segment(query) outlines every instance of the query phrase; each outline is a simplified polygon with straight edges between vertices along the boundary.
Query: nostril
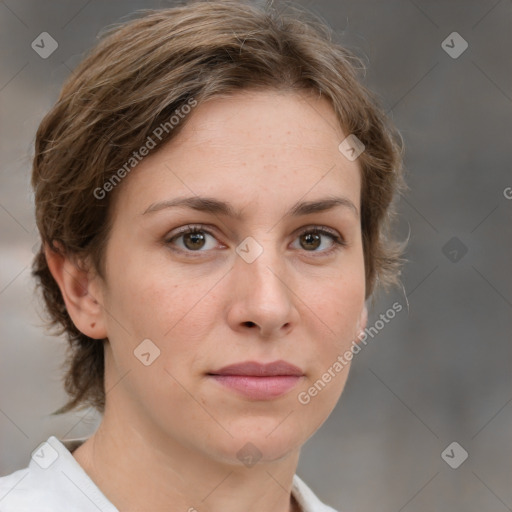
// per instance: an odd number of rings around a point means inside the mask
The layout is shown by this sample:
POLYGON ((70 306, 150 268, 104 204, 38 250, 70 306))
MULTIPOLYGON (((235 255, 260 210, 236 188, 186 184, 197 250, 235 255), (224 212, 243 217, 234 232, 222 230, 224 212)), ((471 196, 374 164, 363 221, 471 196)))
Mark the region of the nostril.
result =
POLYGON ((245 325, 249 327, 252 327, 256 325, 255 323, 251 321, 246 321, 248 322, 244 322, 245 325))

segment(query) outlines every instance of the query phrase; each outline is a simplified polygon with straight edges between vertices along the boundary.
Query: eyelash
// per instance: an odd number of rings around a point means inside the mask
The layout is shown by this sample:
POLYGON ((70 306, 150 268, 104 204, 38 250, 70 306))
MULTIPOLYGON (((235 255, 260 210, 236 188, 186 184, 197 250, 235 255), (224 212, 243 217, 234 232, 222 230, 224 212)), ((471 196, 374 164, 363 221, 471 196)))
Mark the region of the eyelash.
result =
MULTIPOLYGON (((316 226, 316 225, 307 228, 298 233, 296 238, 297 238, 305 234, 316 234, 325 235, 332 239, 334 244, 330 249, 322 251, 311 251, 303 250, 308 253, 318 253, 322 256, 327 256, 341 249, 347 245, 344 239, 329 229, 323 226, 316 226)), ((169 246, 177 239, 187 234, 200 233, 206 233, 216 239, 215 235, 203 225, 188 225, 183 227, 175 234, 171 237, 165 240, 165 244, 169 246)), ((209 251, 200 250, 196 251, 171 248, 172 250, 178 252, 187 254, 190 257, 198 257, 196 256, 191 256, 191 254, 196 253, 200 254, 209 251)))

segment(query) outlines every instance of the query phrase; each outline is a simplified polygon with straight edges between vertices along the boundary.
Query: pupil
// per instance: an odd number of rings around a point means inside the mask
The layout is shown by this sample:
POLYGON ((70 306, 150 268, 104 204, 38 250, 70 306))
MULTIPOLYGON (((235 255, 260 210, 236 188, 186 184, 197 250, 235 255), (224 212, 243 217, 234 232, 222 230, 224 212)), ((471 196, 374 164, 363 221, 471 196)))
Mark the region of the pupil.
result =
POLYGON ((313 248, 316 249, 320 244, 320 235, 315 233, 309 233, 304 235, 303 236, 303 240, 305 240, 307 245, 308 244, 312 242, 315 244, 313 248), (314 243, 317 242, 316 244, 314 243))
POLYGON ((201 233, 189 233, 184 236, 185 245, 189 248, 194 249, 201 248, 204 242, 204 235, 201 233), (190 241, 191 239, 192 241, 191 248, 187 242, 188 241, 190 241))

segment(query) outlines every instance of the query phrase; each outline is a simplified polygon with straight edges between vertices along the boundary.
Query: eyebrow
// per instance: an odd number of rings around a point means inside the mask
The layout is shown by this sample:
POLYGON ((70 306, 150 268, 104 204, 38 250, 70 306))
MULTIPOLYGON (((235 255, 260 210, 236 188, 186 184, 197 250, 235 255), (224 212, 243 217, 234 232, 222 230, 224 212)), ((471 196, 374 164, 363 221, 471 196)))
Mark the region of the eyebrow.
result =
MULTIPOLYGON (((163 201, 151 204, 143 213, 143 215, 165 209, 177 207, 183 207, 218 215, 222 215, 239 219, 243 217, 241 210, 235 210, 231 204, 211 197, 190 196, 192 197, 182 197, 163 201)), ((359 211, 353 202, 347 198, 343 197, 330 196, 312 201, 302 202, 298 202, 294 205, 286 212, 285 217, 296 216, 301 216, 330 210, 336 207, 343 207, 351 210, 359 219, 359 211)))

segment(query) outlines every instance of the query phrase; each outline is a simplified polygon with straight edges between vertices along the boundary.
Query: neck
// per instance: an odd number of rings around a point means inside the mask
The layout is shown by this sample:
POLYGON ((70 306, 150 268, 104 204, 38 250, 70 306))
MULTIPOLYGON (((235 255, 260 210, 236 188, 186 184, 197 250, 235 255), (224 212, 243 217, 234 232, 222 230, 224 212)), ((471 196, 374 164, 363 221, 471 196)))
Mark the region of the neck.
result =
POLYGON ((120 510, 131 512, 146 510, 157 511, 181 510, 191 512, 238 512, 242 510, 249 512, 294 512, 300 510, 295 501, 291 499, 292 480, 298 463, 299 448, 280 460, 247 467, 239 463, 222 460, 206 452, 207 445, 202 452, 195 447, 186 446, 168 436, 148 431, 147 426, 136 421, 142 415, 135 415, 133 419, 118 414, 107 406, 102 422, 95 434, 73 452, 73 456, 108 499, 120 510))

